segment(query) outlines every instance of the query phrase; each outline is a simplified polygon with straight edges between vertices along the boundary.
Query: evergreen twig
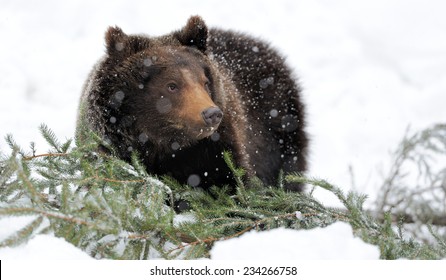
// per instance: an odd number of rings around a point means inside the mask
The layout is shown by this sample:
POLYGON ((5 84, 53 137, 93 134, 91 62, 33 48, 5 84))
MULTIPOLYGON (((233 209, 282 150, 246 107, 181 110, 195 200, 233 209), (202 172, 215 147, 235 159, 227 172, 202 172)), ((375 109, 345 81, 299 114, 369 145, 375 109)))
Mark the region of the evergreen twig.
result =
MULTIPOLYGON (((432 152, 443 153, 446 149, 446 126, 436 126, 426 133, 408 139, 404 143, 387 180, 380 204, 385 211, 370 211, 363 208, 365 196, 355 192, 344 193, 341 189, 326 181, 294 174, 282 174, 279 185, 284 181, 295 182, 325 189, 335 195, 345 207, 340 209, 326 206, 313 197, 312 193, 292 193, 281 187, 274 188, 263 186, 258 180, 246 185, 244 170, 236 167, 229 152, 224 152, 224 158, 236 180, 235 196, 231 187, 215 186, 206 191, 179 184, 172 178, 164 177, 161 181, 149 175, 135 153, 129 164, 109 155, 98 152, 102 140, 92 133, 90 138, 74 146, 71 140, 61 143, 47 126, 43 125, 39 128, 43 136, 52 148, 46 153, 37 154, 35 144, 30 144, 31 152, 25 153, 10 135, 5 138, 12 151, 10 156, 0 155, 0 217, 32 216, 30 223, 6 239, 0 242, 0 246, 13 246, 25 241, 43 230, 63 238, 97 258, 127 259, 170 258, 190 259, 208 257, 210 249, 215 242, 235 238, 251 230, 262 231, 280 227, 302 230, 326 226, 337 221, 343 221, 351 224, 355 234, 367 242, 379 246, 382 258, 436 259, 446 257, 446 247, 444 237, 436 232, 436 228, 428 227, 436 244, 429 244, 404 237, 403 229, 409 221, 419 223, 421 216, 410 209, 403 209, 398 205, 404 200, 402 194, 395 195, 395 187, 404 173, 400 170, 408 159, 416 161, 418 167, 429 174, 430 182, 426 188, 418 188, 412 197, 433 191, 438 194, 444 173, 434 173, 429 158, 413 153, 420 145, 432 152), (173 207, 175 200, 185 200, 191 208, 185 213, 175 214, 173 207), (397 221, 397 231, 393 230, 397 221), (46 226, 42 230, 43 220, 46 226)), ((442 213, 428 207, 431 218, 423 221, 443 226, 442 213)), ((418 207, 422 205, 413 200, 407 207, 418 207)))

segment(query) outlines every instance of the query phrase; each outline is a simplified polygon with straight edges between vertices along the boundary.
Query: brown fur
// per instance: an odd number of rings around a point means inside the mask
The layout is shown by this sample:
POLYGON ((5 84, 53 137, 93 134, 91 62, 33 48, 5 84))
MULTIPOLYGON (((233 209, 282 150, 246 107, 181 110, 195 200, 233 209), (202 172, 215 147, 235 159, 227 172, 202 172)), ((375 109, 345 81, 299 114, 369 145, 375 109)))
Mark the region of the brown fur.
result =
MULTIPOLYGON (((180 119, 182 119, 196 127, 203 129, 208 127, 202 127, 206 125, 203 118, 201 114, 204 110, 210 107, 216 107, 215 103, 212 100, 209 93, 206 89, 205 85, 207 78, 203 75, 193 77, 195 76, 190 71, 186 70, 181 70, 185 84, 185 89, 181 96, 180 106, 178 111, 178 115, 180 119)), ((209 136, 209 134, 205 134, 199 137, 204 139, 204 136, 209 136)), ((209 129, 209 132, 213 132, 213 130, 209 129)))
MULTIPOLYGON (((107 54, 96 66, 88 79, 82 96, 78 124, 77 139, 81 141, 88 130, 93 130, 110 143, 119 157, 129 160, 132 152, 137 151, 151 174, 170 175, 181 182, 206 187, 225 184, 234 185, 234 179, 222 156, 224 149, 232 152, 236 164, 246 170, 248 178, 255 175, 267 184, 275 184, 280 170, 287 172, 303 172, 306 168, 307 137, 304 130, 305 122, 304 108, 299 96, 300 90, 283 59, 277 52, 261 41, 242 34, 216 29, 208 29, 200 17, 192 17, 184 28, 167 35, 158 37, 135 36, 127 35, 119 27, 109 27, 105 37, 107 54), (221 121, 214 124, 204 120, 208 108, 219 108, 223 115, 221 121), (190 174, 200 177, 198 184, 189 182, 190 174)), ((301 185, 288 184, 287 189, 301 191, 301 185)))

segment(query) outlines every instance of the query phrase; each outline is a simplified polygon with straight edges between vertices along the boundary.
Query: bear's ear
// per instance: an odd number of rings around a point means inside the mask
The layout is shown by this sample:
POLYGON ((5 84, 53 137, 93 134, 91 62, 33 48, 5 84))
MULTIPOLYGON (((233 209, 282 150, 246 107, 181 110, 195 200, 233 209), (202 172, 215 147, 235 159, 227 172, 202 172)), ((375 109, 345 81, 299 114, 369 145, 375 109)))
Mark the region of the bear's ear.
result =
POLYGON ((193 16, 189 18, 189 19, 185 27, 179 31, 176 32, 175 35, 182 45, 194 47, 203 52, 205 52, 207 48, 208 29, 205 23, 201 17, 197 16, 193 16))
POLYGON ((109 27, 107 31, 106 30, 105 38, 107 54, 111 56, 117 55, 121 57, 124 53, 125 45, 127 40, 127 36, 119 27, 115 26, 116 27, 109 27))

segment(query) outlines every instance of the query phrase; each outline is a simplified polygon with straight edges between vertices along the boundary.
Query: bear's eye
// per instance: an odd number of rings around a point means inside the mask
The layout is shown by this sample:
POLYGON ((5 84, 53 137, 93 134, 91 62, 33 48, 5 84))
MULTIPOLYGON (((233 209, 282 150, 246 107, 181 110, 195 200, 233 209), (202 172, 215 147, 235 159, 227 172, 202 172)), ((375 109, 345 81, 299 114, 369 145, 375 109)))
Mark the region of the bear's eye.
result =
POLYGON ((167 89, 171 92, 177 92, 178 90, 178 86, 174 83, 170 83, 167 85, 167 89))

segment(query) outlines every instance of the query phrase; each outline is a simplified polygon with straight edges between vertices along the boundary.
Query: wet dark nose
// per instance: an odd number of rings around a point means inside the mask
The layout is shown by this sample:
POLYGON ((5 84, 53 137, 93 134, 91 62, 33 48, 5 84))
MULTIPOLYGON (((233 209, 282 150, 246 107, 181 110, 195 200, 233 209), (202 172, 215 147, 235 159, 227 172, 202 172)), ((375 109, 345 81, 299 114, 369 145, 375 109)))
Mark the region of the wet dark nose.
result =
POLYGON ((201 113, 206 124, 210 126, 218 125, 220 123, 223 116, 223 112, 217 107, 211 107, 206 109, 201 113))

